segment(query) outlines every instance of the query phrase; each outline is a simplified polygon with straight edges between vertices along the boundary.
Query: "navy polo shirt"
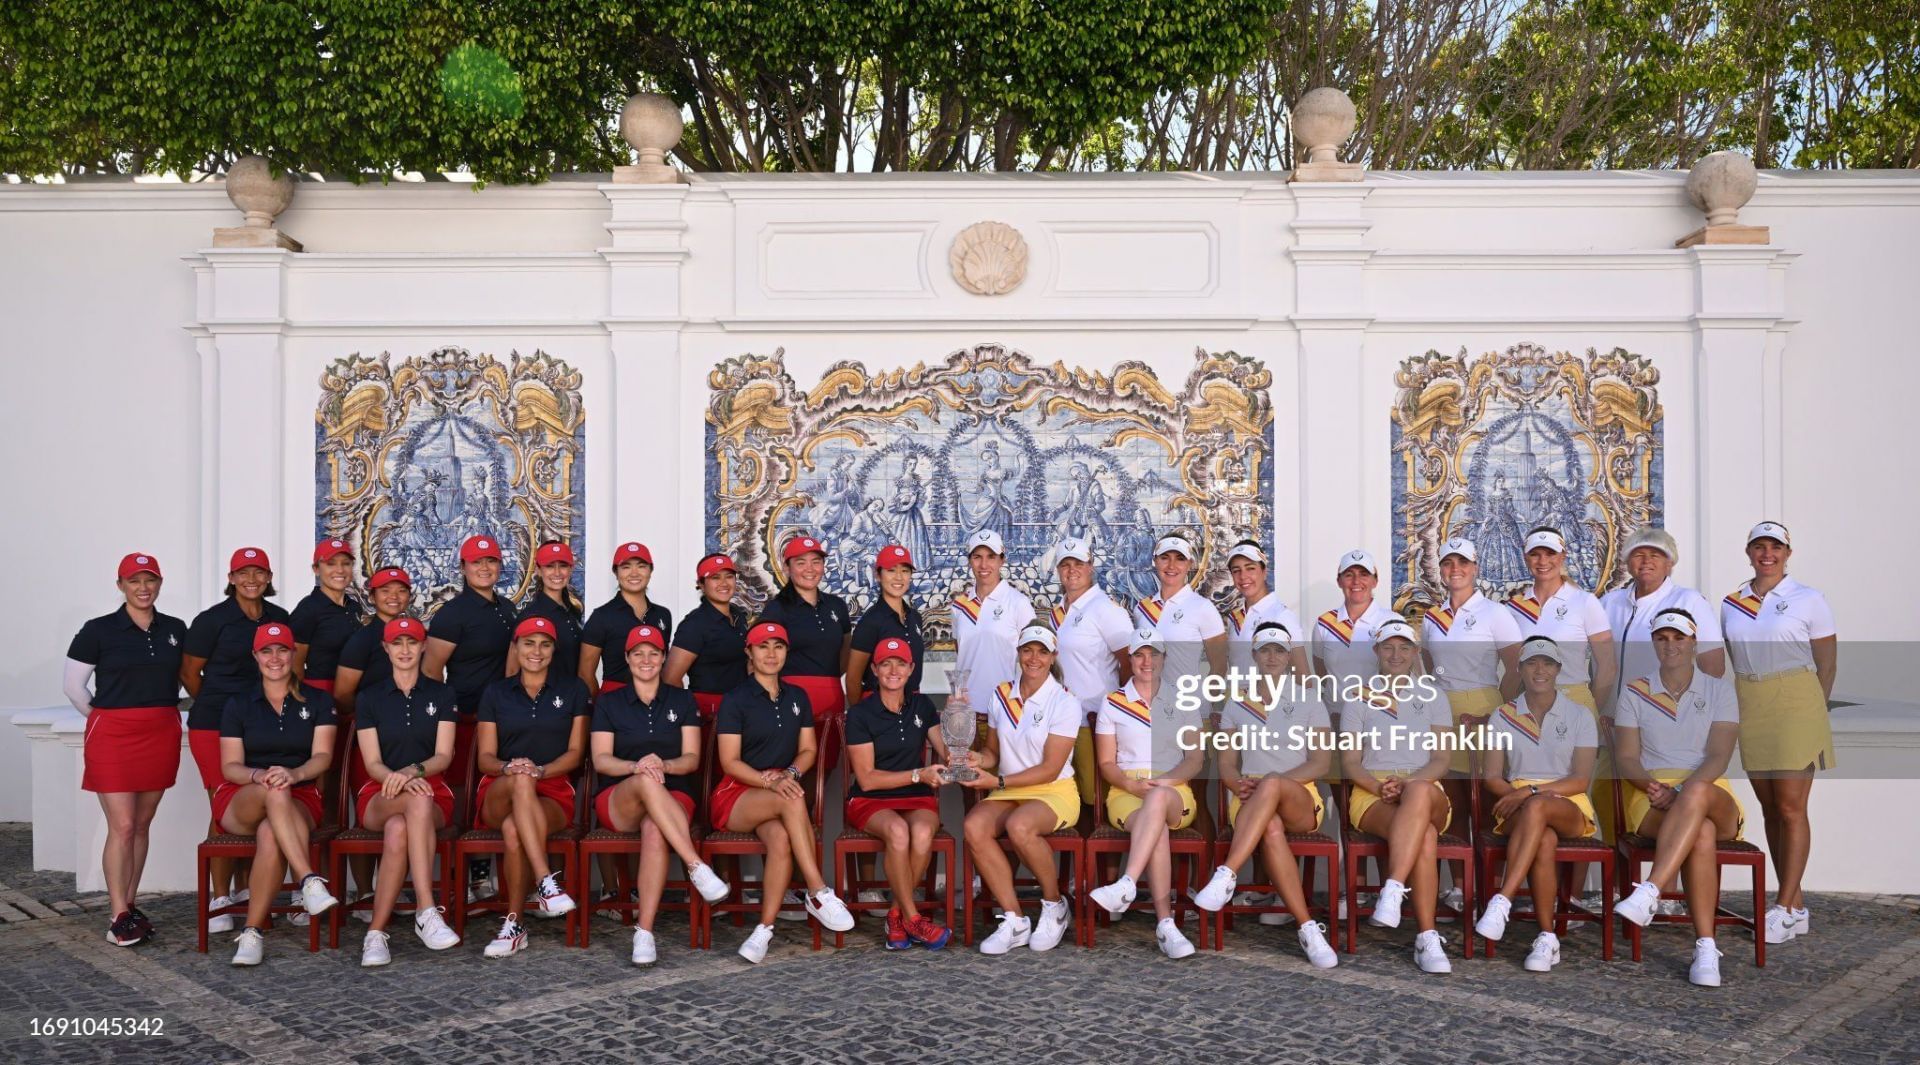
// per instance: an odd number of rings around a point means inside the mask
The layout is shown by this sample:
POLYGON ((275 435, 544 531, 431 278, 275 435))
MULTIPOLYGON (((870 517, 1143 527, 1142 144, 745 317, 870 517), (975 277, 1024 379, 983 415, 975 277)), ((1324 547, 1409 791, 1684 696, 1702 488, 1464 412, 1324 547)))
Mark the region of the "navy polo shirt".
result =
POLYGON ((304 673, 309 679, 332 680, 335 676, 341 653, 346 642, 361 626, 365 611, 361 603, 351 595, 346 596, 342 604, 337 605, 317 587, 298 603, 291 613, 289 622, 296 642, 309 646, 304 673))
POLYGON ((348 638, 339 655, 338 667, 355 669, 362 672, 357 691, 364 691, 371 686, 391 678, 391 662, 385 651, 383 638, 385 622, 377 616, 356 631, 348 638))
POLYGON ((671 646, 694 654, 696 658, 687 675, 689 689, 697 693, 720 694, 729 693, 747 680, 745 636, 750 623, 743 610, 733 609, 729 618, 704 599, 681 622, 679 629, 674 633, 671 646))
POLYGON ((556 632, 556 644, 550 671, 576 676, 579 671, 579 650, 584 622, 581 614, 551 598, 542 591, 537 590, 519 607, 519 618, 545 617, 554 625, 556 632))
POLYGON ((273 602, 263 602, 262 616, 257 620, 247 616, 235 597, 229 596, 196 616, 188 629, 184 644, 184 654, 205 659, 200 690, 189 711, 188 728, 208 730, 222 728, 223 712, 228 699, 245 694, 258 687, 260 678, 253 652, 253 639, 259 625, 274 621, 291 624, 288 612, 273 602))
MULTIPOLYGON (((907 603, 905 621, 882 598, 868 608, 854 628, 851 647, 870 656, 883 639, 896 638, 906 640, 913 654, 913 667, 906 689, 909 693, 918 693, 921 684, 925 651, 921 615, 911 602, 907 603)), ((870 660, 863 678, 863 691, 878 691, 877 680, 870 660)))
POLYGON ((497 756, 504 762, 523 757, 541 765, 555 761, 568 750, 574 719, 590 713, 590 703, 585 685, 578 677, 550 673, 538 696, 529 697, 519 676, 503 678, 486 686, 478 704, 478 720, 497 724, 497 756))
MULTIPOLYGON (((854 705, 848 712, 846 722, 846 743, 849 747, 861 744, 872 744, 875 769, 892 772, 908 772, 927 765, 927 738, 929 731, 938 727, 938 715, 929 699, 919 694, 907 695, 900 713, 887 710, 877 693, 854 705)), ((904 798, 933 795, 932 785, 923 784, 868 791, 860 787, 854 774, 849 770, 847 794, 849 798, 904 798)))
POLYGON ((852 631, 851 614, 844 600, 833 594, 822 592, 817 594, 818 602, 810 605, 796 593, 791 604, 783 604, 778 596, 765 603, 758 621, 778 623, 785 627, 789 635, 789 653, 782 675, 841 678, 842 674, 840 654, 845 639, 852 631))
POLYGON ((355 705, 355 732, 376 731, 381 763, 393 771, 424 762, 435 754, 440 723, 457 721, 457 701, 451 685, 420 676, 411 691, 404 692, 389 678, 358 690, 355 705))
POLYGON ((631 672, 625 659, 626 638, 632 629, 644 623, 659 630, 669 642, 673 634, 673 619, 668 609, 650 600, 644 618, 638 617, 624 595, 616 593, 613 598, 596 608, 589 617, 580 635, 580 643, 602 650, 601 675, 604 682, 631 683, 631 672))
POLYGON ((180 699, 179 671, 188 629, 182 620, 156 611, 147 629, 139 628, 124 605, 112 613, 88 620, 71 641, 66 657, 95 667, 92 708, 103 709, 177 706, 180 699))
POLYGON ((784 769, 793 764, 797 755, 801 730, 813 727, 813 710, 803 689, 782 681, 778 699, 771 698, 757 679, 751 679, 725 694, 716 713, 716 733, 739 735, 741 739, 741 759, 754 770, 784 769))
POLYGON ((268 701, 263 685, 256 683, 249 693, 230 697, 225 704, 219 727, 222 738, 240 738, 245 748, 244 764, 250 769, 298 768, 313 756, 313 734, 318 727, 337 725, 334 702, 329 693, 303 685, 287 697, 280 712, 276 712, 268 701))
POLYGON ((502 678, 517 616, 512 604, 496 593, 490 600, 468 587, 438 609, 430 623, 427 636, 451 642, 454 646, 446 666, 446 680, 454 687, 463 708, 477 707, 486 688, 502 678))
MULTIPOLYGON (((591 732, 613 734, 613 756, 629 763, 650 755, 656 755, 664 761, 680 757, 684 752, 684 729, 699 726, 698 708, 690 691, 661 684, 653 702, 643 701, 632 686, 601 695, 592 712, 591 732)), ((668 774, 665 785, 671 790, 694 796, 694 774, 668 774)), ((620 776, 601 776, 595 795, 621 783, 626 778, 620 776)))

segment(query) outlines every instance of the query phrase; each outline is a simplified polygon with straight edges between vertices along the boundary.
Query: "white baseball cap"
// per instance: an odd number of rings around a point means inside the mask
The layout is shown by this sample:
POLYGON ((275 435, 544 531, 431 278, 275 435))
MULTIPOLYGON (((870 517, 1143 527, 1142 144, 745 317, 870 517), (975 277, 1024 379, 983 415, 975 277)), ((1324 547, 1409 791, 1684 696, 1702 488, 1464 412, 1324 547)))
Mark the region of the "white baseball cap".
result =
POLYGON ((1441 557, 1443 561, 1447 556, 1457 555, 1471 562, 1477 562, 1477 548, 1472 539, 1465 537, 1454 537, 1445 541, 1441 548, 1441 557))
POLYGON ((1376 647, 1393 638, 1401 638, 1417 645, 1419 641, 1416 631, 1408 622, 1397 617, 1380 625, 1374 632, 1371 643, 1376 647))
POLYGON ((1363 549, 1356 549, 1346 553, 1342 556, 1336 569, 1336 577, 1350 569, 1356 566, 1364 568, 1371 574, 1377 577, 1379 573, 1378 565, 1371 553, 1363 549))
POLYGON ((1622 553, 1629 557, 1636 548, 1647 547, 1658 551, 1667 556, 1670 561, 1677 562, 1677 544, 1674 538, 1662 528, 1651 526, 1643 526, 1632 533, 1627 540, 1622 553))
POLYGON ((1060 541, 1055 548, 1055 563, 1071 559, 1092 563, 1092 551, 1090 543, 1087 539, 1079 537, 1070 537, 1060 541))
POLYGON ((1048 627, 1038 624, 1030 624, 1020 632, 1016 646, 1023 646, 1030 643, 1038 643, 1042 645, 1049 651, 1057 651, 1057 641, 1054 632, 1048 627))
POLYGON ((1566 549, 1564 538, 1557 532, 1550 530, 1542 529, 1529 534, 1525 540, 1523 554, 1538 548, 1545 548, 1560 554, 1564 554, 1566 549))
POLYGON ((1289 649, 1291 645, 1291 637, 1286 628, 1278 623, 1265 623, 1256 630, 1251 641, 1254 651, 1269 646, 1278 646, 1284 649, 1289 649))
POLYGON ((1130 653, 1136 652, 1146 646, 1164 652, 1165 648, 1164 639, 1157 630, 1147 629, 1142 629, 1135 632, 1130 639, 1128 647, 1130 653))
POLYGON ((1678 631, 1690 637, 1697 635, 1698 627, 1695 621, 1686 614, 1675 610, 1666 610, 1656 615, 1651 622, 1650 634, 1666 629, 1678 631))
POLYGON ((1762 538, 1771 538, 1786 546, 1791 546, 1790 536, 1786 527, 1778 522, 1770 521, 1762 521, 1750 530, 1747 539, 1748 544, 1762 538))
POLYGON ((1155 545, 1153 553, 1155 557, 1170 551, 1177 552, 1190 561, 1196 559, 1196 554, 1192 545, 1185 537, 1177 535, 1168 535, 1159 539, 1155 545))
POLYGON ((996 555, 1005 555, 1004 543, 1001 536, 996 532, 990 529, 982 529, 973 534, 966 542, 966 552, 969 556, 973 550, 983 546, 988 548, 996 555))
POLYGON ((1521 663, 1537 657, 1547 657, 1558 664, 1565 665, 1565 659, 1558 643, 1553 639, 1542 636, 1535 636, 1527 639, 1522 644, 1519 656, 1521 663))
POLYGON ((1241 543, 1234 546, 1228 556, 1228 562, 1243 558, 1258 562, 1263 566, 1268 565, 1268 560, 1263 551, 1257 544, 1249 543, 1241 543))

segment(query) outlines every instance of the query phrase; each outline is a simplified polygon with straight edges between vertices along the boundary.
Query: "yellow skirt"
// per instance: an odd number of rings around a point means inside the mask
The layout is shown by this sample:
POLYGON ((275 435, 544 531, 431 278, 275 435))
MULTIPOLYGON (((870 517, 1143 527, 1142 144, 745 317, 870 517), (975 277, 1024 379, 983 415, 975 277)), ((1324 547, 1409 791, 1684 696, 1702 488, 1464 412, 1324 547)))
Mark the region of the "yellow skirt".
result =
POLYGON ((1081 804, 1074 779, 1068 778, 1041 784, 995 790, 987 794, 983 801, 996 801, 1018 804, 1030 801, 1041 801, 1052 809, 1056 816, 1055 832, 1078 822, 1081 804))
MULTIPOLYGON (((1381 801, 1378 796, 1355 785, 1350 792, 1350 808, 1348 812, 1349 824, 1357 831, 1366 831, 1361 826, 1366 814, 1373 806, 1381 801)), ((1431 782, 1439 791, 1442 805, 1448 814, 1442 824, 1442 832, 1451 825, 1452 817, 1451 801, 1438 780, 1431 782)), ((1375 777, 1393 777, 1404 779, 1411 777, 1411 772, 1401 771, 1390 771, 1383 774, 1376 772, 1375 777)))
MULTIPOLYGON (((1606 842, 1612 843, 1614 808, 1612 782, 1617 773, 1610 746, 1605 739, 1605 729, 1601 728, 1602 741, 1597 754, 1590 792, 1589 812, 1598 835, 1606 842)), ((1589 684, 1560 685, 1560 693, 1585 707, 1593 714, 1596 725, 1602 724, 1596 701, 1589 684)))
MULTIPOLYGON (((1564 796, 1578 808, 1587 821, 1584 829, 1574 838, 1585 838, 1593 835, 1597 824, 1596 813, 1590 796, 1584 792, 1570 796, 1564 796)), ((1519 779, 1510 781, 1515 788, 1523 788, 1529 785, 1544 785, 1552 782, 1547 779, 1519 779)), ((1507 835, 1505 818, 1496 817, 1493 830, 1496 835, 1507 835)))
MULTIPOLYGON (((1468 716, 1488 716, 1505 702, 1497 686, 1446 692, 1456 730, 1462 729, 1461 720, 1468 716)), ((1452 751, 1449 768, 1452 773, 1464 775, 1470 770, 1470 751, 1464 748, 1452 751)))
MULTIPOLYGON (((1313 801, 1315 828, 1324 823, 1325 803, 1318 785, 1310 782, 1305 785, 1313 801)), ((1235 825, 1242 803, 1237 796, 1228 792, 1228 826, 1235 825)))
MULTIPOLYGON (((1107 796, 1106 811, 1109 822, 1114 828, 1124 830, 1129 817, 1143 806, 1143 800, 1130 793, 1116 789, 1110 789, 1107 796)), ((1194 821, 1198 811, 1193 792, 1187 784, 1181 784, 1174 787, 1181 797, 1183 815, 1175 828, 1182 829, 1189 827, 1194 821)), ((1150 779, 1155 774, 1150 770, 1127 770, 1123 772, 1128 779, 1139 780, 1150 779)))
POLYGON ((1809 670, 1752 681, 1735 677, 1735 687, 1740 710, 1740 749, 1742 766, 1749 773, 1805 770, 1810 765, 1817 769, 1833 769, 1836 765, 1829 715, 1817 674, 1809 670))
POLYGON ((1098 776, 1092 728, 1083 726, 1078 733, 1072 758, 1075 779, 1082 804, 1091 806, 1095 802, 1098 776))
MULTIPOLYGON (((1651 809, 1650 800, 1645 792, 1631 784, 1623 783, 1625 814, 1624 822, 1629 833, 1639 834, 1639 828, 1651 809)), ((1733 798, 1738 816, 1735 839, 1743 839, 1744 825, 1744 811, 1726 778, 1715 779, 1714 784, 1733 798)), ((1653 770, 1650 775, 1655 779, 1669 785, 1683 781, 1690 775, 1690 771, 1678 770, 1653 770)))

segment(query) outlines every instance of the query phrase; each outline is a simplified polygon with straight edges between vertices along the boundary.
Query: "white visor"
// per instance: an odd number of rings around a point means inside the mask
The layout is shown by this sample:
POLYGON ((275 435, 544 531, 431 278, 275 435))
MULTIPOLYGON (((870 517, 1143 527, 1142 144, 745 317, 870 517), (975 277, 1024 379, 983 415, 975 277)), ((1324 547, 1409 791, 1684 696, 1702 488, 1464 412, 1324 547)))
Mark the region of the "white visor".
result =
POLYGON ((1533 658, 1540 657, 1548 658, 1558 664, 1565 665, 1563 654, 1557 642, 1549 638, 1535 636, 1523 642, 1520 652, 1520 661, 1523 663, 1533 658))
POLYGON ((1277 646, 1283 649, 1290 649, 1290 636, 1284 626, 1265 627, 1255 632, 1252 641, 1252 648, 1256 651, 1265 647, 1277 646))
POLYGON ((1192 544, 1185 538, 1174 534, 1160 538, 1154 548, 1154 557, 1172 551, 1177 552, 1190 561, 1196 557, 1192 544))
POLYGON ((1670 610, 1662 612, 1654 617, 1651 624, 1650 634, 1666 629, 1678 631, 1689 637, 1697 636, 1698 628, 1696 622, 1685 614, 1675 611, 1670 610))
POLYGON ((1747 538, 1748 545, 1756 540, 1764 538, 1771 538, 1787 546, 1791 546, 1790 536, 1785 526, 1779 523, 1770 521, 1764 521, 1751 528, 1747 538))
POLYGON ((1268 561, 1264 553, 1258 545, 1252 544, 1238 544, 1228 554, 1228 562, 1243 558, 1258 562, 1263 566, 1267 565, 1268 561))
POLYGON ((1542 530, 1530 534, 1525 541, 1523 553, 1529 553, 1534 549, 1543 547, 1564 555, 1566 547, 1564 540, 1558 533, 1547 530, 1542 530))
POLYGON ((1017 646, 1023 646, 1030 643, 1038 643, 1042 645, 1049 651, 1057 650, 1056 636, 1052 630, 1042 625, 1032 624, 1023 629, 1019 636, 1017 646))
POLYGON ((1392 638, 1402 638, 1417 645, 1419 641, 1416 632, 1412 626, 1402 619, 1396 618, 1384 623, 1375 630, 1371 642, 1377 647, 1392 638))

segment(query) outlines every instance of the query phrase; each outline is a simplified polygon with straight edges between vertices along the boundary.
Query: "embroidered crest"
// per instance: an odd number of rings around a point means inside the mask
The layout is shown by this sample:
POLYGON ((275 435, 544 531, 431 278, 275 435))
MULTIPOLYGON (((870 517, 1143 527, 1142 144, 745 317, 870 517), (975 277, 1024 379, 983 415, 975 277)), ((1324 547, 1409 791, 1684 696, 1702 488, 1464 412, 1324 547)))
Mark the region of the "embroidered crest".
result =
POLYGON ((304 706, 300 711, 298 716, 303 720, 306 720, 310 718, 310 713, 304 706))
POLYGON ((1563 620, 1567 617, 1569 608, 1564 602, 1556 607, 1555 614, 1556 619, 1563 620))
POLYGON ((1470 630, 1477 626, 1477 619, 1474 614, 1469 613, 1462 619, 1464 626, 1470 630))
POLYGON ((1692 704, 1694 709, 1699 710, 1704 709, 1706 705, 1706 701, 1703 695, 1696 694, 1693 699, 1692 704))
POLYGON ((674 723, 678 721, 677 711, 670 709, 665 717, 670 723, 674 723))
POLYGON ((798 717, 801 712, 800 707, 797 702, 791 705, 791 711, 794 717, 798 717))
POLYGON ((426 707, 425 712, 429 717, 433 717, 437 716, 437 707, 431 700, 426 707))
POLYGON ((997 620, 1001 619, 1004 614, 1005 608, 1004 604, 999 604, 994 607, 993 612, 993 618, 997 620))
POLYGON ((177 637, 171 634, 168 637, 168 642, 170 646, 177 646, 178 642, 177 637))
POLYGON ((564 707, 564 699, 560 696, 556 695, 552 700, 552 704, 556 709, 564 707))
POLYGON ((1776 613, 1785 613, 1789 606, 1788 602, 1784 599, 1777 599, 1774 605, 1774 609, 1776 613))

